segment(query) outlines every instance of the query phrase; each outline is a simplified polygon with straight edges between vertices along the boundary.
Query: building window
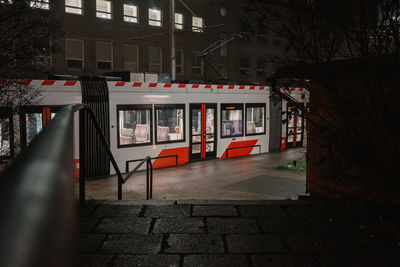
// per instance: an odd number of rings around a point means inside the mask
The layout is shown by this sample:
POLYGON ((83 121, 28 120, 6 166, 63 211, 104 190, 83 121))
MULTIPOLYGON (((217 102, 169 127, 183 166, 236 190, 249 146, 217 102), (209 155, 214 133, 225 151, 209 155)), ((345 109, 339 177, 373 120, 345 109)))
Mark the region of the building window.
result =
POLYGON ((110 19, 112 18, 111 1, 103 0, 96 0, 96 17, 106 19, 110 19))
POLYGON ((65 0, 65 11, 66 13, 70 13, 82 15, 82 0, 65 0))
POLYGON ((220 42, 222 46, 220 48, 220 56, 223 57, 227 57, 228 55, 228 47, 226 43, 228 39, 228 35, 226 34, 221 34, 220 40, 221 40, 220 42))
POLYGON ((177 104, 175 105, 155 105, 156 123, 156 143, 177 142, 185 142, 185 129, 184 125, 185 119, 185 104, 177 104))
POLYGON ((137 6, 129 4, 125 4, 123 5, 124 11, 124 20, 125 22, 138 23, 138 17, 137 10, 137 6))
POLYGON ((112 70, 113 55, 112 50, 112 43, 106 43, 98 42, 97 44, 96 42, 97 58, 97 66, 99 70, 112 70))
POLYGON ((228 78, 228 71, 226 67, 220 67, 219 69, 220 73, 226 81, 228 78))
POLYGON ((175 13, 175 29, 179 29, 182 30, 183 28, 183 14, 177 13, 175 13))
POLYGON ((158 47, 149 47, 149 71, 152 72, 161 72, 162 70, 162 49, 158 47))
POLYGON ((241 57, 240 60, 240 74, 243 75, 250 75, 250 63, 249 58, 245 57, 241 57))
POLYGON ((161 18, 162 20, 162 15, 161 10, 153 9, 149 8, 148 14, 149 18, 149 22, 148 20, 149 25, 154 26, 161 27, 162 25, 161 18))
POLYGON ((30 1, 30 6, 36 8, 44 9, 48 10, 49 8, 49 0, 37 0, 33 1, 30 1))
POLYGON ((126 70, 132 72, 138 72, 138 46, 134 45, 124 45, 124 70, 126 70))
POLYGON ((258 104, 246 104, 246 135, 258 135, 265 134, 265 103, 262 103, 258 104))
POLYGON ((243 104, 221 104, 221 138, 227 138, 234 137, 243 136, 243 104))
POLYGON ((246 21, 242 20, 240 22, 240 33, 244 40, 251 41, 252 30, 252 26, 246 21))
POLYGON ((203 18, 197 17, 193 17, 192 20, 192 31, 195 32, 202 32, 204 31, 203 27, 204 23, 203 22, 203 18))
POLYGON ((267 43, 266 32, 266 27, 262 26, 260 26, 258 27, 257 36, 257 42, 261 44, 265 44, 267 43))
POLYGON ((258 76, 265 76, 266 74, 266 63, 265 59, 261 58, 257 58, 257 65, 256 72, 258 76))
POLYGON ((203 74, 203 59, 200 57, 195 53, 193 53, 192 56, 192 74, 195 75, 202 76, 203 74))
POLYGON ((118 147, 126 147, 144 145, 152 145, 152 105, 117 105, 118 135, 118 147))
POLYGON ((183 51, 179 49, 176 49, 175 51, 176 67, 176 74, 182 74, 184 73, 183 68, 183 51))
POLYGON ((72 69, 79 70, 83 69, 84 65, 84 52, 83 41, 81 40, 75 40, 67 39, 66 42, 66 57, 67 69, 72 69))

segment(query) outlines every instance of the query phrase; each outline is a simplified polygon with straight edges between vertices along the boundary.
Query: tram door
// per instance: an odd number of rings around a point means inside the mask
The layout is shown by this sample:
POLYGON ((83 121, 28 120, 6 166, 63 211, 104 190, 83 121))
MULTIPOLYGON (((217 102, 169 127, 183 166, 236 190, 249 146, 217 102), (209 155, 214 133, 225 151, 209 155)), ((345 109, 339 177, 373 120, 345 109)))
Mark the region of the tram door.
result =
POLYGON ((205 159, 216 158, 217 138, 217 104, 190 104, 190 142, 189 146, 190 154, 190 160, 196 160, 205 159))
POLYGON ((287 126, 287 146, 288 148, 295 147, 299 147, 303 145, 303 120, 301 115, 298 110, 294 109, 295 108, 288 107, 288 117, 289 115, 287 126))

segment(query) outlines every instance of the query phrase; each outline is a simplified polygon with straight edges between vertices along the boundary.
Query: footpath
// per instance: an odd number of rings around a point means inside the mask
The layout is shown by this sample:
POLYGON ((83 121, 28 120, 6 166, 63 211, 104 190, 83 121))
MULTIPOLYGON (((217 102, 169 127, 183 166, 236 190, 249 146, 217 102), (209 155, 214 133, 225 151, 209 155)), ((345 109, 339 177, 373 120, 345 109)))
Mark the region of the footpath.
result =
POLYGON ((92 201, 81 207, 79 217, 79 266, 158 266, 177 267, 202 266, 206 267, 243 266, 255 267, 274 266, 384 266, 400 266, 400 204, 383 204, 328 200, 236 201, 179 200, 175 201, 92 201))

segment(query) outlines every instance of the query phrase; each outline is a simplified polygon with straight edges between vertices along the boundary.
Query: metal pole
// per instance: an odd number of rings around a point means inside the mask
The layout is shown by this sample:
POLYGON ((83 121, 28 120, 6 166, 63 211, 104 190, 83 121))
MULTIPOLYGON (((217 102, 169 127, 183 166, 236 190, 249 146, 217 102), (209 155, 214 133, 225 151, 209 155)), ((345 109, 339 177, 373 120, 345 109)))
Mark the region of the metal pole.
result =
POLYGON ((170 34, 171 58, 171 80, 174 81, 176 80, 176 66, 175 47, 175 0, 170 0, 170 34))
POLYGON ((149 200, 150 193, 149 186, 149 165, 147 160, 146 163, 146 199, 149 200))
POLYGON ((85 111, 80 109, 79 114, 79 199, 81 204, 85 204, 85 188, 86 164, 85 157, 86 159, 85 146, 85 111))
POLYGON ((153 181, 153 169, 152 164, 150 159, 149 158, 150 173, 150 199, 152 199, 153 181))

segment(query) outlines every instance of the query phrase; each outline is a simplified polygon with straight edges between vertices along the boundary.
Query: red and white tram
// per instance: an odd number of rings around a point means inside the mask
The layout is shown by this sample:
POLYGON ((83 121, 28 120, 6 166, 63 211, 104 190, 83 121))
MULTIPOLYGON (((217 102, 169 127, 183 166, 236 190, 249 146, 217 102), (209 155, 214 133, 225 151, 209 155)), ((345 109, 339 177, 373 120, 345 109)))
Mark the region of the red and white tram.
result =
MULTIPOLYGON (((127 160, 142 159, 147 156, 154 158, 153 167, 157 168, 184 164, 190 161, 241 156, 269 152, 269 88, 264 86, 152 83, 123 82, 115 81, 83 81, 33 80, 25 81, 42 92, 37 105, 23 108, 19 116, 9 117, 11 113, 2 112, 1 120, 8 120, 8 124, 2 123, 2 151, 6 143, 5 127, 9 127, 8 146, 19 139, 22 147, 27 146, 32 139, 63 105, 75 103, 85 103, 92 107, 98 118, 105 134, 110 144, 111 150, 121 170, 125 170, 127 160)), ((104 157, 99 151, 98 144, 89 133, 87 150, 94 156, 98 154, 97 167, 105 167, 100 173, 93 172, 92 176, 104 175, 115 173, 109 163, 104 164, 104 157)), ((76 118, 75 127, 75 160, 77 170, 79 165, 79 144, 78 140, 79 124, 76 118)))

